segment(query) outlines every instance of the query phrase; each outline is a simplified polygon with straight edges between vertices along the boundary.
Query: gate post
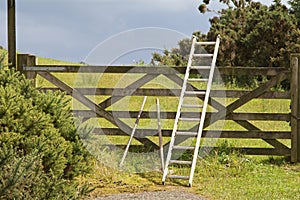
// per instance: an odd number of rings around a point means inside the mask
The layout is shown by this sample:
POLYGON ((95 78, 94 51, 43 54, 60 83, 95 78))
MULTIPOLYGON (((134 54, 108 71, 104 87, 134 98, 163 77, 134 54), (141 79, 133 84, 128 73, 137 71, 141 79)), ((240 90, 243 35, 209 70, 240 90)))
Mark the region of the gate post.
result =
POLYGON ((300 95, 300 70, 299 68, 300 54, 291 54, 290 60, 291 70, 291 162, 300 162, 300 95))
POLYGON ((7 26, 8 52, 8 63, 10 68, 15 67, 16 67, 16 26, 16 4, 15 0, 7 0, 7 26))
POLYGON ((28 72, 25 70, 24 72, 24 67, 29 66, 36 66, 36 57, 34 55, 24 54, 18 54, 17 57, 17 71, 21 71, 20 72, 25 74, 26 78, 31 79, 35 87, 36 85, 36 79, 37 73, 32 71, 28 72))

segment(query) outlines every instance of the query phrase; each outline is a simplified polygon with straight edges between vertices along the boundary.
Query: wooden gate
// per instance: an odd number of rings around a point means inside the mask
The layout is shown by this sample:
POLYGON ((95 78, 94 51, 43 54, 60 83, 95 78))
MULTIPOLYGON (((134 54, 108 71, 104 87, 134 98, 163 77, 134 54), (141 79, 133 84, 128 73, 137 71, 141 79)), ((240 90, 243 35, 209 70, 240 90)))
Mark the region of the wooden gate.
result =
MULTIPOLYGON (((219 75, 237 75, 266 76, 270 78, 258 87, 252 90, 212 90, 211 94, 210 105, 213 107, 207 115, 206 126, 203 137, 231 139, 261 140, 267 143, 270 147, 253 147, 247 146, 237 147, 237 149, 252 155, 278 155, 291 157, 292 162, 300 162, 300 100, 298 86, 300 85, 299 54, 293 54, 291 57, 291 66, 284 68, 252 67, 218 67, 219 75), (267 99, 270 101, 289 101, 291 105, 291 111, 281 112, 272 107, 272 112, 267 110, 262 112, 244 111, 239 111, 249 103, 258 99, 267 99), (224 130, 219 134, 220 130, 213 130, 209 129, 210 125, 224 119, 233 122, 241 128, 234 130, 224 130), (263 123, 267 122, 287 124, 291 122, 291 129, 287 130, 265 129, 263 125, 257 126, 255 122, 263 123), (291 85, 291 90, 286 92, 274 90, 274 86, 289 78, 291 85), (227 99, 231 102, 225 105, 217 100, 224 97, 224 91, 227 99)), ((109 107, 117 103, 127 97, 139 97, 146 96, 164 98, 175 98, 180 95, 180 87, 183 81, 183 75, 185 72, 185 67, 162 67, 140 66, 91 66, 69 65, 36 65, 35 57, 24 54, 18 55, 18 69, 24 72, 27 77, 36 81, 37 75, 52 83, 53 87, 42 88, 42 90, 62 90, 84 105, 88 109, 72 111, 77 115, 83 116, 85 121, 93 117, 104 118, 115 126, 101 127, 101 131, 96 129, 96 133, 101 134, 119 136, 128 136, 131 131, 131 126, 123 120, 128 117, 127 113, 129 113, 131 118, 135 118, 138 113, 135 109, 112 111, 109 107), (118 76, 127 75, 138 75, 135 80, 123 87, 116 88, 107 86, 103 87, 73 87, 64 80, 65 74, 77 74, 75 73, 90 74, 114 74, 118 76), (159 77, 163 77, 165 80, 170 81, 174 84, 174 88, 157 88, 145 87, 159 77), (103 97, 107 97, 99 102, 94 101, 88 97, 92 95, 103 97), (122 125, 122 129, 118 128, 122 125)), ((139 128, 135 139, 146 146, 157 148, 157 143, 150 136, 158 136, 156 128, 148 129, 139 128)), ((164 110, 162 114, 167 119, 171 120, 175 119, 176 109, 164 110)), ((148 119, 156 115, 156 111, 150 111, 143 112, 142 119, 148 119)), ((163 137, 170 137, 172 127, 162 128, 163 137)), ((197 112, 188 112, 189 115, 197 115, 197 112)), ((191 131, 196 128, 195 126, 190 128, 191 131)), ((189 86, 195 88, 194 84, 189 86)), ((199 95, 199 99, 204 98, 199 95)), ((190 72, 196 74, 196 71, 190 72)))

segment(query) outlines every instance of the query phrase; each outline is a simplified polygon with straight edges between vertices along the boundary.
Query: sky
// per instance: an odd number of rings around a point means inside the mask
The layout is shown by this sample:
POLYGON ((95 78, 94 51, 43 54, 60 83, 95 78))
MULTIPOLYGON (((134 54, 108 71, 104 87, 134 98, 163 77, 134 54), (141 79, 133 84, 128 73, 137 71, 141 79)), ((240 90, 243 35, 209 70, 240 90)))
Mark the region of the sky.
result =
MULTIPOLYGON (((103 44, 110 45, 110 42, 124 33, 129 32, 135 29, 140 30, 145 27, 157 27, 153 29, 168 30, 173 36, 174 41, 180 35, 190 37, 193 32, 198 31, 205 33, 209 30, 209 19, 216 14, 211 13, 201 14, 197 9, 202 0, 16 0, 17 4, 17 51, 25 53, 62 60, 76 62, 85 61, 92 51, 103 44)), ((0 45, 7 49, 6 6, 6 0, 0 0, 0 45)), ((223 6, 216 0, 211 2, 210 8, 217 10, 223 6)), ((260 0, 265 4, 270 4, 273 0, 260 0)), ((155 40, 155 37, 146 36, 151 40, 155 40)), ((166 47, 162 40, 162 48, 166 47)), ((147 28, 144 30, 154 30, 152 29, 147 28)), ((127 43, 133 42, 128 40, 127 43)))

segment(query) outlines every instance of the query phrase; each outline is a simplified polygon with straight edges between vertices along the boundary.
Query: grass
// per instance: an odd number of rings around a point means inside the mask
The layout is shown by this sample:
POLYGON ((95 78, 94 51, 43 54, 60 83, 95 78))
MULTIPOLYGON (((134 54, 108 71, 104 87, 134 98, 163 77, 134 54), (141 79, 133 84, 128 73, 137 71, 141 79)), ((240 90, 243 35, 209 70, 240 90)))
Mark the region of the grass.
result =
POLYGON ((7 65, 8 67, 8 59, 7 54, 7 50, 3 49, 0 49, 0 55, 4 55, 5 56, 3 65, 6 67, 7 65))
POLYGON ((202 164, 198 165, 198 172, 199 178, 197 178, 194 191, 199 194, 210 197, 213 199, 299 199, 300 167, 299 165, 293 165, 286 163, 283 159, 270 158, 261 160, 248 158, 245 156, 238 155, 235 153, 225 154, 221 152, 202 161, 202 164))
MULTIPOLYGON (((300 181, 300 164, 294 165, 288 163, 282 158, 277 158, 273 157, 257 159, 258 158, 250 158, 235 151, 231 151, 229 143, 222 143, 223 151, 214 151, 207 157, 198 161, 195 173, 193 188, 186 188, 187 181, 167 181, 166 186, 161 186, 161 172, 156 171, 145 173, 133 174, 120 172, 102 165, 96 162, 95 173, 81 181, 88 183, 96 188, 89 198, 106 195, 113 193, 155 191, 172 189, 173 190, 182 190, 201 195, 210 199, 300 199, 300 189, 299 185, 300 181)), ((188 171, 187 167, 182 170, 188 171)))
MULTIPOLYGON (((219 151, 212 151, 209 156, 198 160, 194 178, 194 183, 192 188, 185 187, 186 181, 167 180, 166 186, 161 186, 161 179, 162 175, 159 169, 159 162, 157 154, 146 151, 144 155, 131 153, 126 159, 125 169, 121 170, 116 167, 124 150, 118 149, 119 152, 106 149, 99 150, 96 142, 103 141, 103 138, 96 136, 87 142, 92 142, 86 146, 91 152, 95 152, 94 172, 87 177, 79 177, 79 183, 85 183, 94 188, 94 190, 90 195, 91 199, 100 196, 114 193, 152 191, 173 189, 178 190, 183 190, 201 195, 210 199, 300 199, 300 164, 290 164, 281 157, 255 156, 247 156, 233 150, 232 147, 269 147, 266 143, 261 140, 221 139, 217 141, 217 146, 221 147, 219 151), (131 173, 149 166, 150 170, 146 170, 140 173, 131 173), (96 158, 106 159, 107 165, 102 164, 96 158), (111 167, 114 162, 115 168, 111 167)), ((85 75, 85 77, 79 77, 74 74, 63 74, 57 73, 56 76, 64 80, 70 85, 74 85, 78 87, 92 87, 96 86, 105 87, 122 87, 131 83, 139 77, 116 75, 103 75, 98 82, 99 76, 94 74, 85 75)), ((241 112, 269 112, 290 113, 289 100, 280 100, 254 99, 236 111, 241 112)), ((138 110, 142 101, 142 97, 130 98, 128 97, 107 109, 116 110, 124 110, 124 106, 130 110, 138 110)), ((263 130, 278 130, 289 131, 290 129, 288 122, 275 122, 253 121, 252 123, 263 130)), ((176 111, 178 98, 160 98, 162 110, 171 111, 176 111)), ((171 82, 167 82, 164 78, 162 81, 159 77, 144 87, 177 87, 171 82)), ((223 130, 246 130, 232 121, 225 121, 223 130)), ((38 64, 74 64, 51 59, 39 58, 38 64)), ((126 144, 128 137, 119 137, 115 136, 104 138, 113 143, 126 144)), ((140 127, 155 127, 155 119, 150 120, 141 120, 140 127)), ((94 120, 89 122, 101 126, 113 127, 105 120, 94 120)), ((149 98, 145 110, 155 110, 154 103, 156 98, 149 98)), ((38 85, 44 87, 52 87, 52 84, 38 77, 38 85)), ((162 124, 164 128, 168 128, 172 129, 173 124, 173 120, 164 120, 162 124)), ((90 97, 96 102, 100 102, 109 97, 90 97)), ((180 170, 182 174, 189 169, 181 167, 175 167, 174 170, 180 170)), ((85 109, 84 106, 74 103, 77 109, 85 109)), ((225 99, 227 105, 236 99, 225 99)), ((289 147, 290 141, 284 141, 289 147)), ((132 144, 140 144, 137 140, 132 144)), ((134 119, 130 119, 129 122, 133 123, 134 119)), ((140 148, 135 151, 140 152, 140 148)), ((185 154, 182 156, 190 156, 185 154)), ((167 142, 167 137, 164 142, 167 142)))

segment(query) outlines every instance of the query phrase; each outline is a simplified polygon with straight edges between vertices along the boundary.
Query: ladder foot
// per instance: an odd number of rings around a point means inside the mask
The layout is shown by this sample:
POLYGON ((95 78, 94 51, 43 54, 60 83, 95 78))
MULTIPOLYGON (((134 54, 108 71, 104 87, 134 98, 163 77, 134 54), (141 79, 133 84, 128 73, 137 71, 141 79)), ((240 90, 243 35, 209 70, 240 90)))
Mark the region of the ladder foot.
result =
POLYGON ((192 187, 192 185, 193 184, 189 183, 188 187, 192 187))
POLYGON ((163 180, 162 185, 165 185, 165 181, 164 182, 163 180))

